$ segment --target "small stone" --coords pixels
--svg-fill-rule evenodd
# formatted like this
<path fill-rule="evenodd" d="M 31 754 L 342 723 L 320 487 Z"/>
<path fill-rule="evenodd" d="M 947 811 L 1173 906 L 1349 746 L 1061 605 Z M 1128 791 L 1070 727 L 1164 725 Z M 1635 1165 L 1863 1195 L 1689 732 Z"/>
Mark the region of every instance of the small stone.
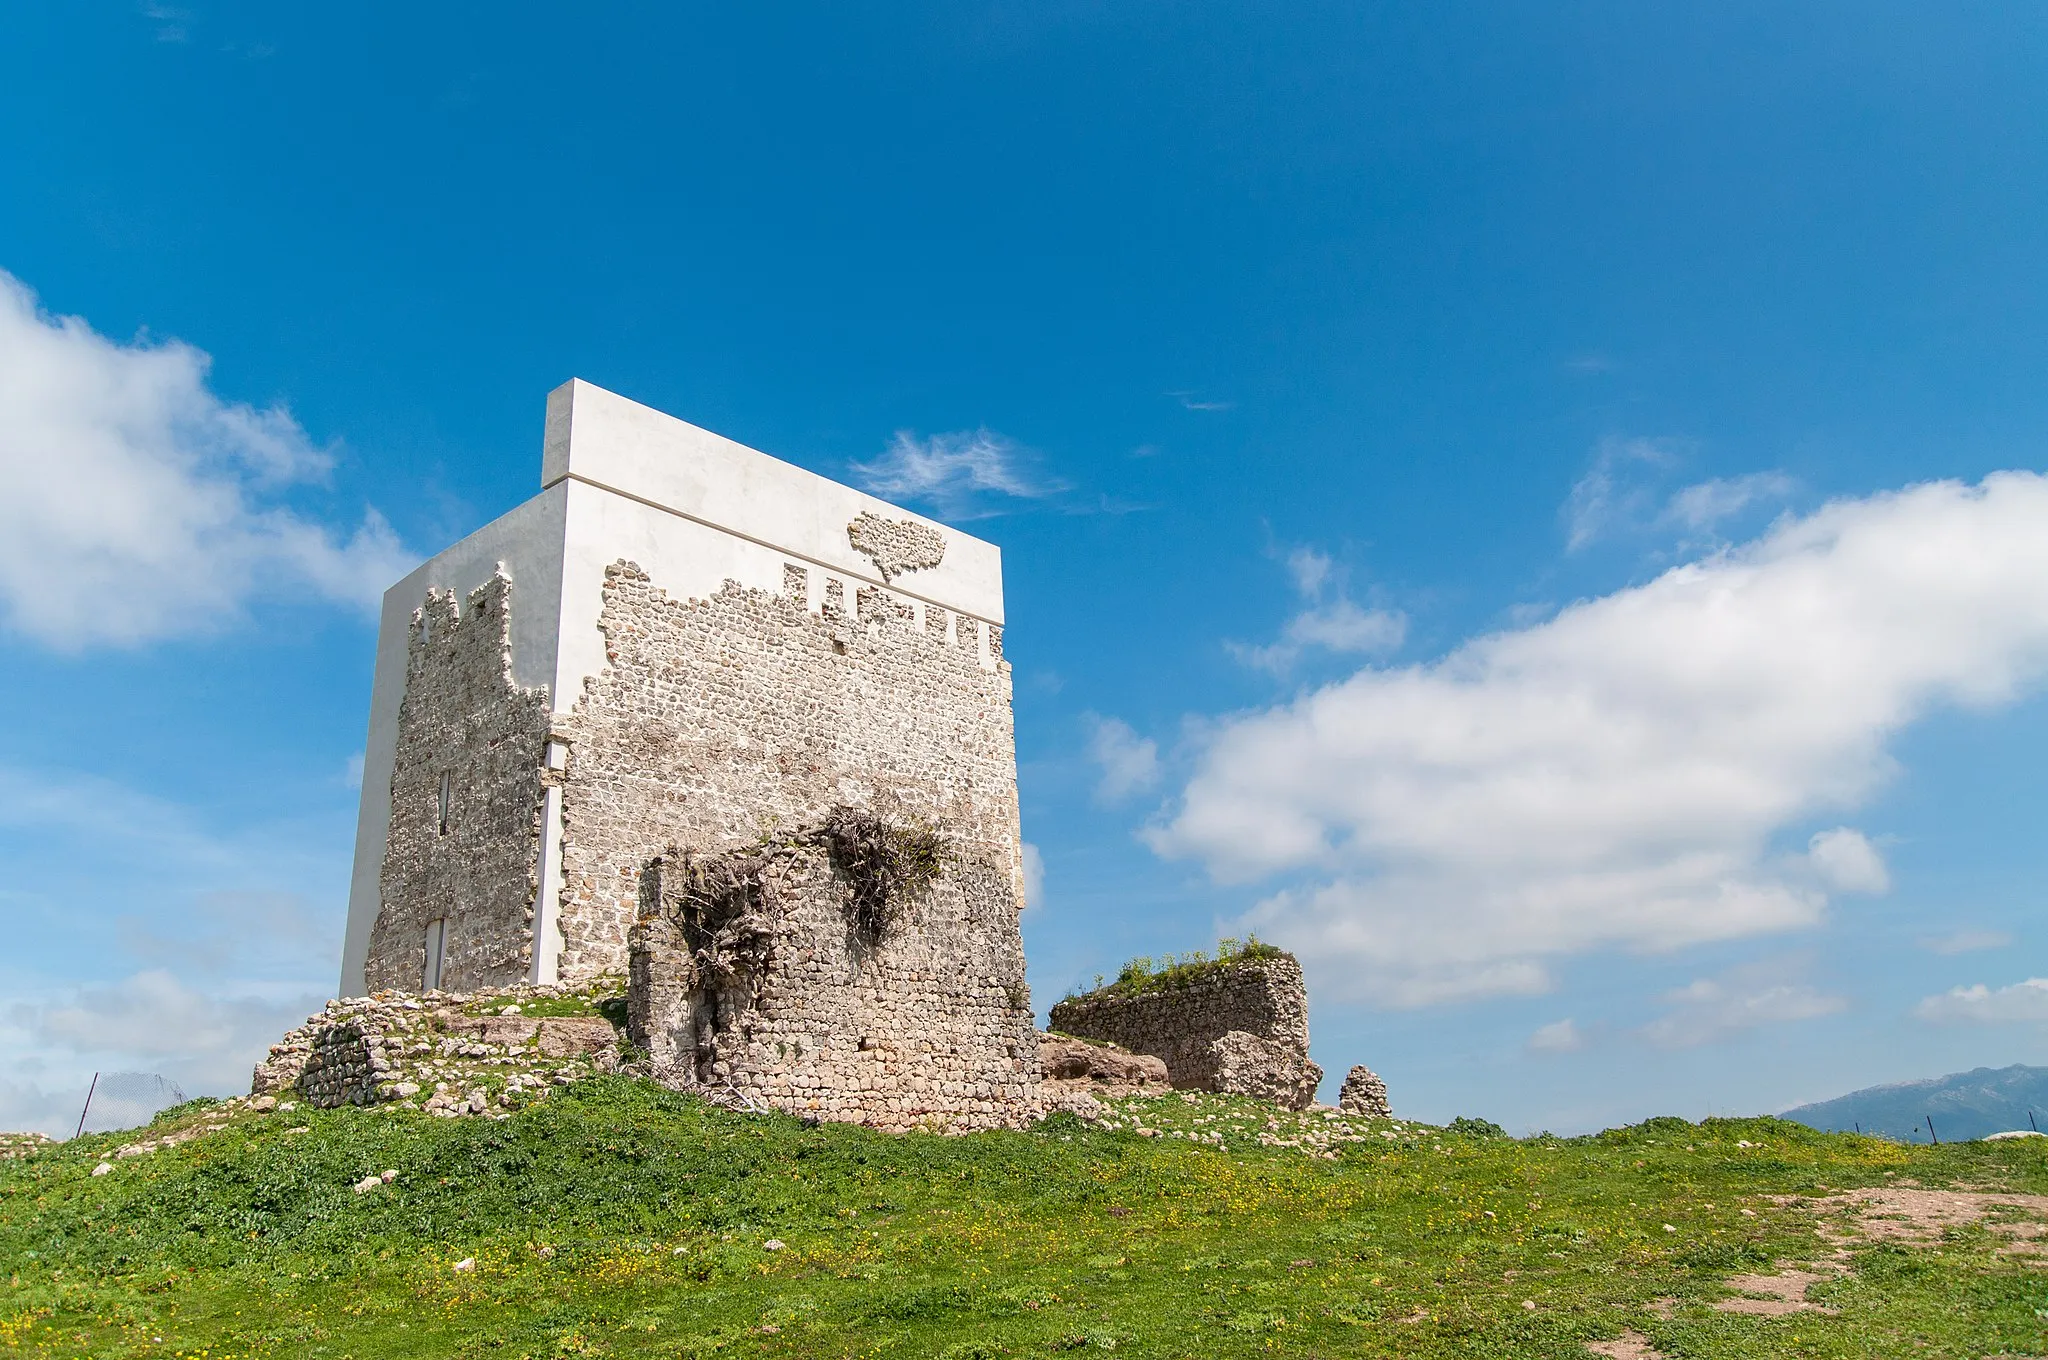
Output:
<path fill-rule="evenodd" d="M 273 1096 L 265 1095 L 254 1098 L 250 1103 L 250 1107 L 258 1113 L 267 1113 L 278 1109 L 278 1100 Z"/>
<path fill-rule="evenodd" d="M 451 1269 L 456 1272 L 463 1273 L 469 1273 L 474 1272 L 477 1263 L 473 1257 L 468 1257 L 454 1263 Z"/>
<path fill-rule="evenodd" d="M 393 1182 L 397 1179 L 399 1172 L 394 1169 L 388 1169 L 383 1172 L 379 1178 L 382 1183 L 388 1184 Z"/>
<path fill-rule="evenodd" d="M 1525 1310 L 1534 1311 L 1537 1306 L 1535 1301 L 1526 1299 L 1521 1302 L 1521 1307 Z"/>
<path fill-rule="evenodd" d="M 763 1243 L 763 1249 L 772 1252 L 778 1252 L 785 1249 L 785 1245 L 781 1240 L 772 1238 Z"/>
<path fill-rule="evenodd" d="M 356 1183 L 353 1188 L 356 1193 L 361 1194 L 380 1187 L 385 1182 L 378 1176 L 372 1173 Z"/>
<path fill-rule="evenodd" d="M 108 1162 L 102 1161 L 93 1170 L 91 1175 L 96 1177 L 108 1174 L 114 1169 L 112 1163 Z"/>

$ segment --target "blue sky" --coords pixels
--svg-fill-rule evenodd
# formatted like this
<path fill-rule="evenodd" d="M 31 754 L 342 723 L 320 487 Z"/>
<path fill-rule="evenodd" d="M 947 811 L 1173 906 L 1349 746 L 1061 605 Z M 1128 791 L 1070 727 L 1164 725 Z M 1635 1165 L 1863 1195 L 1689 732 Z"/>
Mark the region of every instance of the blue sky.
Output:
<path fill-rule="evenodd" d="M 967 4 L 877 7 L 363 7 L 293 12 L 195 1 L 24 11 L 0 49 L 0 471 L 0 697 L 12 719 L 0 771 L 0 1127 L 64 1125 L 95 1068 L 163 1070 L 194 1090 L 234 1090 L 265 1042 L 333 986 L 373 641 L 366 605 L 385 581 L 535 490 L 544 392 L 573 374 L 830 475 L 889 485 L 1004 547 L 1025 821 L 1044 879 L 1024 926 L 1039 1004 L 1133 955 L 1189 950 L 1252 926 L 1304 954 L 1324 1066 L 1374 1065 L 1403 1113 L 1575 1130 L 1663 1112 L 1754 1111 L 1974 1065 L 2048 1061 L 2041 907 L 2048 667 L 2048 262 L 2048 17 L 2025 5 L 1361 5 Z"/>

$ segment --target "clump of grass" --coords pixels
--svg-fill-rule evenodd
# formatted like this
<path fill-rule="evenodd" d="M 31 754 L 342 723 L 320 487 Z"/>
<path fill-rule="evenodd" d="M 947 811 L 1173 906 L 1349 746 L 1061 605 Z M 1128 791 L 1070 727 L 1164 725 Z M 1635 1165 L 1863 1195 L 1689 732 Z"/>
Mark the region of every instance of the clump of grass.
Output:
<path fill-rule="evenodd" d="M 1219 941 L 1212 958 L 1206 951 L 1193 950 L 1181 955 L 1140 956 L 1127 961 L 1114 979 L 1106 983 L 1098 974 L 1092 990 L 1070 992 L 1067 999 L 1083 999 L 1098 995 L 1131 995 L 1187 986 L 1246 962 L 1291 957 L 1284 951 L 1249 935 L 1244 939 L 1226 938 Z"/>

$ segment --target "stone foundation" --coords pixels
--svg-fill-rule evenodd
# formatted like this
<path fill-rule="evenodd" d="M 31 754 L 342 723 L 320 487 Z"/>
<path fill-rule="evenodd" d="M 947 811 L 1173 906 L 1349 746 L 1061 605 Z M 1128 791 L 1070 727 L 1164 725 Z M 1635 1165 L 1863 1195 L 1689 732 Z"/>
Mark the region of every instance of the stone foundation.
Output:
<path fill-rule="evenodd" d="M 315 1108 L 395 1104 L 439 1114 L 503 1114 L 544 1097 L 551 1088 L 618 1065 L 618 1030 L 602 1015 L 530 1016 L 519 1013 L 532 1006 L 551 1010 L 591 999 L 586 990 L 517 987 L 476 993 L 383 994 L 333 1003 L 285 1036 L 254 1071 L 251 1094 L 262 1099 L 298 1099 Z"/>

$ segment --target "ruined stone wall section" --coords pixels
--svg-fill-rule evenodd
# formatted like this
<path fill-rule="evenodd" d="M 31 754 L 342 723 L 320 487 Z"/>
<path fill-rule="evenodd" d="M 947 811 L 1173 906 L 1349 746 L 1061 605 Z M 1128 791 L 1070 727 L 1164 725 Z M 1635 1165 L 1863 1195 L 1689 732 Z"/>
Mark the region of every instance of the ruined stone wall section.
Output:
<path fill-rule="evenodd" d="M 1040 1059 L 1023 969 L 1014 890 L 1006 868 L 957 859 L 925 890 L 904 903 L 872 943 L 849 928 L 847 883 L 821 845 L 799 843 L 768 854 L 759 915 L 768 932 L 736 958 L 701 949 L 694 957 L 657 872 L 652 894 L 661 905 L 642 918 L 633 936 L 629 1030 L 666 1082 L 791 1113 L 896 1130 L 919 1128 L 958 1130 L 1025 1123 L 1039 1112 Z"/>
<path fill-rule="evenodd" d="M 412 619 L 391 784 L 391 815 L 379 882 L 381 906 L 370 936 L 365 978 L 369 989 L 421 989 L 429 921 L 446 920 L 441 986 L 465 990 L 514 984 L 526 978 L 531 961 L 533 906 L 536 898 L 544 751 L 551 709 L 545 687 L 521 688 L 511 679 L 511 582 L 501 573 L 471 593 L 464 609 L 451 591 L 432 590 Z M 445 777 L 447 818 L 441 818 Z"/>
<path fill-rule="evenodd" d="M 642 909 L 642 871 L 669 846 L 712 854 L 752 845 L 774 830 L 816 825 L 837 804 L 866 807 L 894 821 L 921 821 L 943 829 L 965 862 L 985 867 L 1004 902 L 993 923 L 1005 960 L 993 986 L 1022 985 L 1021 945 L 1015 945 L 1021 882 L 1009 667 L 984 655 L 964 616 L 953 639 L 931 629 L 932 616 L 877 588 L 861 588 L 849 602 L 841 578 L 827 576 L 814 613 L 795 572 L 785 573 L 785 595 L 728 583 L 707 599 L 672 598 L 633 563 L 621 561 L 606 570 L 600 621 L 607 661 L 556 728 L 570 743 L 564 786 L 562 950 L 559 976 L 568 981 L 628 967 L 628 932 Z"/>
<path fill-rule="evenodd" d="M 1057 1003 L 1049 1016 L 1052 1031 L 1115 1044 L 1165 1061 L 1175 1087 L 1257 1096 L 1300 1109 L 1311 1101 L 1322 1072 L 1310 1059 L 1305 985 L 1298 960 L 1278 953 L 1206 968 L 1189 979 L 1134 992 L 1110 988 Z"/>

